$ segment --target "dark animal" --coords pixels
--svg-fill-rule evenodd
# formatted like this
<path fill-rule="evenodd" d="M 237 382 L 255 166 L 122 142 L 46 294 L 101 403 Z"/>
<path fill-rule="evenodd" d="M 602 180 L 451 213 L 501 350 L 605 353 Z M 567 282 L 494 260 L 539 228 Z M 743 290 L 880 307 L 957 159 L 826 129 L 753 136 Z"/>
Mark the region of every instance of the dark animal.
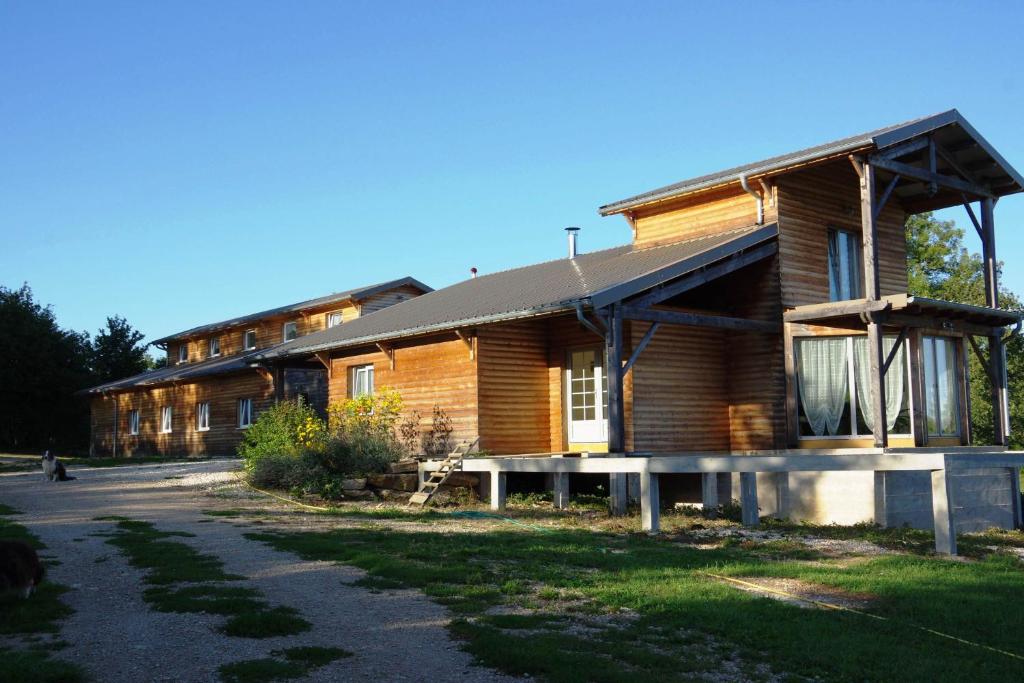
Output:
<path fill-rule="evenodd" d="M 24 541 L 8 540 L 0 540 L 0 594 L 14 592 L 27 599 L 42 579 L 44 574 L 44 568 L 34 548 Z"/>
<path fill-rule="evenodd" d="M 76 478 L 68 476 L 65 466 L 50 451 L 46 451 L 42 457 L 42 468 L 47 479 L 51 481 L 68 481 Z"/>

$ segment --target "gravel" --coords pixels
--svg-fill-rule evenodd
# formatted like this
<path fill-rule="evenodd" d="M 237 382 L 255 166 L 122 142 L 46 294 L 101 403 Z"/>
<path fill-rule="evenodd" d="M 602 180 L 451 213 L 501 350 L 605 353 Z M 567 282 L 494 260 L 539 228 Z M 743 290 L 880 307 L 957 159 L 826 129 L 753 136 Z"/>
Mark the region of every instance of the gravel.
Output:
<path fill-rule="evenodd" d="M 73 470 L 76 481 L 57 483 L 45 482 L 41 473 L 0 474 L 0 501 L 26 513 L 16 518 L 49 546 L 45 554 L 61 562 L 49 568 L 49 578 L 73 588 L 64 598 L 76 612 L 64 622 L 59 638 L 69 643 L 57 656 L 82 665 L 95 679 L 107 683 L 147 681 L 217 681 L 217 667 L 226 663 L 269 656 L 271 651 L 287 647 L 314 645 L 345 648 L 355 654 L 313 671 L 306 680 L 458 680 L 471 681 L 518 680 L 475 665 L 445 628 L 451 617 L 447 610 L 412 590 L 371 591 L 350 584 L 366 575 L 361 569 L 331 563 L 307 561 L 243 538 L 247 528 L 223 517 L 215 521 L 201 513 L 206 508 L 230 506 L 234 501 L 210 498 L 210 488 L 231 487 L 238 461 L 218 460 L 203 462 Z M 259 589 L 271 604 L 295 607 L 314 628 L 300 635 L 257 640 L 224 636 L 216 630 L 225 618 L 211 615 L 154 612 L 142 599 L 143 573 L 129 566 L 123 556 L 98 533 L 111 531 L 113 523 L 93 520 L 101 515 L 119 515 L 151 522 L 159 529 L 192 532 L 197 537 L 177 539 L 223 560 L 226 571 L 248 577 L 241 584 Z"/>

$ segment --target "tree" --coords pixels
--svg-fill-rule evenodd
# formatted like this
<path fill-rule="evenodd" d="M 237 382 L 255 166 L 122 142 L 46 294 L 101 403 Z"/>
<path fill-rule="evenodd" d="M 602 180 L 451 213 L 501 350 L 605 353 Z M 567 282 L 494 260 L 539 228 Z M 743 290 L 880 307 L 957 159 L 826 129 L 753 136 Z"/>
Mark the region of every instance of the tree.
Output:
<path fill-rule="evenodd" d="M 135 375 L 150 369 L 153 361 L 146 353 L 146 345 L 140 344 L 145 335 L 132 327 L 122 316 L 107 317 L 106 328 L 99 330 L 92 343 L 92 368 L 96 384 L 102 383 Z"/>
<path fill-rule="evenodd" d="M 937 220 L 931 212 L 911 216 L 906 223 L 908 280 L 910 294 L 920 296 L 982 306 L 986 305 L 982 261 L 978 254 L 970 252 L 963 244 L 964 231 L 952 221 Z M 974 442 L 992 444 L 993 438 L 991 384 L 975 354 L 968 352 L 969 365 L 972 432 Z M 1017 335 L 1006 344 L 1011 429 L 1024 419 L 1024 339 Z M 1022 311 L 1022 302 L 1013 292 L 1000 287 L 1000 308 Z M 1024 430 L 1014 428 L 1011 434 L 1011 448 L 1024 448 Z M 987 354 L 986 342 L 979 340 L 979 344 Z"/>
<path fill-rule="evenodd" d="M 75 393 L 88 386 L 92 379 L 89 365 L 91 350 L 88 333 L 61 330 L 50 307 L 41 305 L 34 300 L 32 291 L 26 283 L 19 289 L 0 288 L 0 386 L 0 448 L 16 451 L 40 451 L 47 448 L 79 448 L 88 442 L 89 404 Z"/>

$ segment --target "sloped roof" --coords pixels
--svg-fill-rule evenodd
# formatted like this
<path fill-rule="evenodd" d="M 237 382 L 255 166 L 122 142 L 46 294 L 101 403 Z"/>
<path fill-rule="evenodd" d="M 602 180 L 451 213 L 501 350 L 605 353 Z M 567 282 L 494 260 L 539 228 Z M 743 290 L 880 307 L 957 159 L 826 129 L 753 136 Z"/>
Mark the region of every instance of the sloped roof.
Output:
<path fill-rule="evenodd" d="M 160 344 L 177 339 L 193 337 L 244 324 L 264 318 L 287 314 L 321 306 L 352 300 L 357 301 L 388 290 L 407 285 L 415 287 L 424 292 L 434 291 L 430 287 L 412 277 L 407 277 L 353 289 L 283 306 L 214 323 L 202 325 L 155 340 L 149 344 Z"/>
<path fill-rule="evenodd" d="M 357 346 L 393 339 L 571 310 L 579 303 L 586 304 L 613 288 L 619 298 L 633 287 L 639 292 L 663 281 L 705 266 L 738 251 L 775 238 L 777 225 L 757 225 L 662 246 L 639 248 L 629 245 L 480 276 L 408 300 L 335 327 L 308 335 L 256 353 L 252 360 L 270 360 L 303 355 L 329 349 Z"/>
<path fill-rule="evenodd" d="M 944 112 L 881 128 L 868 132 L 709 174 L 692 178 L 601 206 L 598 213 L 607 216 L 690 193 L 736 182 L 743 176 L 754 178 L 866 149 L 883 149 L 948 126 L 956 127 L 962 134 L 958 137 L 972 144 L 963 152 L 978 158 L 974 161 L 988 161 L 987 169 L 982 170 L 997 196 L 1024 191 L 1024 179 L 966 120 L 955 108 Z"/>
<path fill-rule="evenodd" d="M 182 381 L 189 381 L 208 376 L 250 370 L 252 366 L 251 359 L 255 352 L 209 359 L 203 361 L 178 364 L 156 369 L 89 388 L 81 393 L 94 394 Z"/>

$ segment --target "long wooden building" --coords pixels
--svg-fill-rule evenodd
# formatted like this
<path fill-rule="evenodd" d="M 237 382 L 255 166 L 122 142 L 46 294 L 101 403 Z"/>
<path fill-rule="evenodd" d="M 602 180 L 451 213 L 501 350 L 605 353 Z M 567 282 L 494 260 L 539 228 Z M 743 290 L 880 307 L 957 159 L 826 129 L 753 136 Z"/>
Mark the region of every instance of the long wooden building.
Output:
<path fill-rule="evenodd" d="M 436 404 L 452 415 L 457 439 L 472 440 L 492 455 L 608 451 L 624 455 L 788 453 L 939 448 L 965 454 L 972 441 L 968 395 L 969 382 L 991 383 L 997 451 L 1009 440 L 1003 339 L 1020 327 L 1020 314 L 999 308 L 994 213 L 997 198 L 1024 190 L 1024 180 L 958 112 L 954 110 L 671 185 L 601 207 L 602 216 L 624 216 L 631 240 L 621 247 L 590 253 L 570 252 L 567 258 L 477 277 L 399 303 L 358 319 L 256 352 L 251 358 L 272 374 L 322 363 L 331 401 L 385 384 L 400 391 L 408 408 L 427 416 Z M 920 523 L 922 514 L 931 515 L 928 484 L 914 473 L 892 471 L 757 474 L 763 512 L 842 522 Z M 910 213 L 964 205 L 985 246 L 987 305 L 977 307 L 908 295 L 904 223 Z M 1018 484 L 1007 469 L 977 469 L 958 474 L 961 489 L 987 491 L 964 524 L 1019 524 Z M 674 482 L 685 497 L 708 487 L 697 475 L 679 474 Z M 967 354 L 979 353 L 989 377 L 969 377 Z M 713 484 L 728 496 L 731 478 L 725 474 Z"/>
<path fill-rule="evenodd" d="M 278 399 L 302 396 L 313 405 L 323 409 L 328 399 L 326 372 L 319 363 L 295 363 L 272 372 L 252 362 L 254 357 L 266 349 L 324 330 L 339 329 L 362 316 L 432 291 L 411 276 L 196 327 L 151 342 L 168 353 L 165 367 L 91 388 L 91 453 L 98 455 L 164 454 L 179 455 L 231 454 L 256 415 Z"/>

